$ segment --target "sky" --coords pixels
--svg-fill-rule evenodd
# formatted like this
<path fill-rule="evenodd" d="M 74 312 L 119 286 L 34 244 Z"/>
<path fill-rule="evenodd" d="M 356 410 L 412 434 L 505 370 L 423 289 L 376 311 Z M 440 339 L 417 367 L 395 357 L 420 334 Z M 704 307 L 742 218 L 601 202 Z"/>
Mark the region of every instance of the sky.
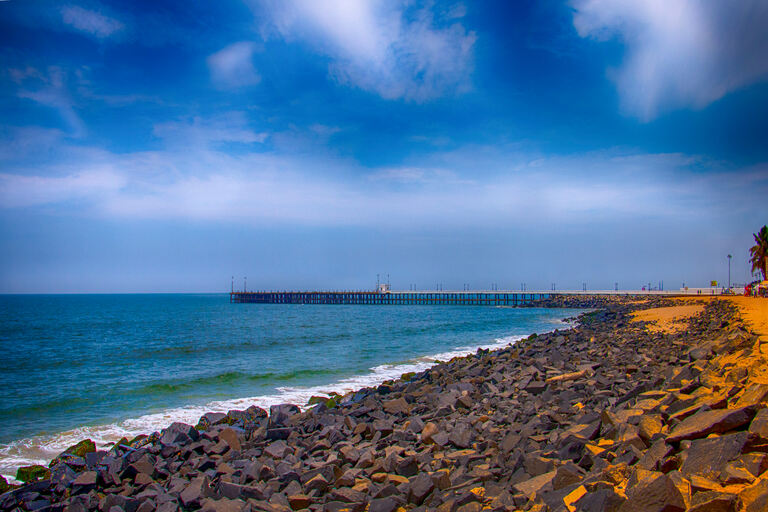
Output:
<path fill-rule="evenodd" d="M 747 261 L 753 234 L 768 221 L 768 5 L 762 0 L 730 2 L 695 0 L 446 1 L 370 0 L 222 0 L 217 2 L 0 0 L 0 293 L 224 292 L 247 281 L 249 289 L 367 289 L 388 273 L 394 289 L 476 288 L 581 289 L 701 286 L 728 279 L 728 253 L 733 283 L 752 280 Z"/>

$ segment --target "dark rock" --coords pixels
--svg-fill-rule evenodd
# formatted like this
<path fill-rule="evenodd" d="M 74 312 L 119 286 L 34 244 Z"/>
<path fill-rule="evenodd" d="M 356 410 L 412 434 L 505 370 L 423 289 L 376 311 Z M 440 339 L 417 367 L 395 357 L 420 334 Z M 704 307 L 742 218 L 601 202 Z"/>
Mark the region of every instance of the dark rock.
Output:
<path fill-rule="evenodd" d="M 749 431 L 755 434 L 764 439 L 768 440 L 768 408 L 764 408 L 759 410 L 751 422 L 749 427 Z"/>
<path fill-rule="evenodd" d="M 674 443 L 688 439 L 697 439 L 705 437 L 712 433 L 722 433 L 730 431 L 747 424 L 752 420 L 756 412 L 754 407 L 749 406 L 742 408 L 733 410 L 729 409 L 702 411 L 688 417 L 675 427 L 667 438 L 667 442 Z"/>
<path fill-rule="evenodd" d="M 450 433 L 448 439 L 450 443 L 459 448 L 469 448 L 471 444 L 473 435 L 473 429 L 464 423 L 462 422 L 457 425 Z"/>
<path fill-rule="evenodd" d="M 368 512 L 394 512 L 401 505 L 395 498 L 389 497 L 385 497 L 371 500 Z"/>
<path fill-rule="evenodd" d="M 285 442 L 281 440 L 277 440 L 269 445 L 263 450 L 265 454 L 276 459 L 282 459 L 291 450 Z"/>
<path fill-rule="evenodd" d="M 385 401 L 382 402 L 382 405 L 385 411 L 390 414 L 400 414 L 407 415 L 410 411 L 410 406 L 403 397 L 397 399 Z"/>
<path fill-rule="evenodd" d="M 269 419 L 269 428 L 285 427 L 289 418 L 294 415 L 299 413 L 300 409 L 296 405 L 290 404 L 282 404 L 278 405 L 270 406 Z"/>
<path fill-rule="evenodd" d="M 410 483 L 408 499 L 412 504 L 421 505 L 429 494 L 434 490 L 435 485 L 431 477 L 425 473 L 421 473 L 413 479 Z"/>
<path fill-rule="evenodd" d="M 162 435 L 160 439 L 160 443 L 166 446 L 172 446 L 174 447 L 183 446 L 199 439 L 199 433 L 193 426 L 178 422 L 177 422 L 172 424 L 166 429 L 162 431 Z"/>
<path fill-rule="evenodd" d="M 180 494 L 179 497 L 184 506 L 190 508 L 197 508 L 201 506 L 202 500 L 208 496 L 210 492 L 209 488 L 208 479 L 203 477 L 198 477 L 190 482 Z"/>
<path fill-rule="evenodd" d="M 673 482 L 667 475 L 658 474 L 640 481 L 633 487 L 627 491 L 627 501 L 622 504 L 619 512 L 683 512 L 686 508 L 685 502 L 683 497 Z"/>
<path fill-rule="evenodd" d="M 703 493 L 699 492 L 694 496 L 694 500 L 686 512 L 736 512 L 738 509 L 738 501 L 736 496 L 714 492 Z M 703 495 L 707 495 L 705 498 Z"/>
<path fill-rule="evenodd" d="M 210 412 L 203 415 L 200 419 L 198 423 L 195 428 L 199 430 L 206 430 L 211 427 L 221 422 L 227 418 L 227 414 L 219 412 Z"/>
<path fill-rule="evenodd" d="M 721 473 L 728 462 L 738 457 L 748 440 L 749 435 L 746 431 L 712 438 L 694 440 L 687 452 L 687 457 L 679 470 L 686 476 L 696 475 L 714 479 Z"/>
<path fill-rule="evenodd" d="M 575 504 L 576 511 L 581 512 L 617 512 L 626 500 L 615 492 L 612 488 L 601 488 L 586 494 L 578 500 Z"/>
<path fill-rule="evenodd" d="M 267 440 L 287 440 L 289 437 L 291 432 L 291 428 L 285 427 L 278 428 L 271 428 L 266 430 L 266 436 Z"/>
<path fill-rule="evenodd" d="M 86 493 L 96 488 L 98 473 L 94 471 L 86 471 L 77 476 L 72 483 L 72 493 L 75 494 Z"/>

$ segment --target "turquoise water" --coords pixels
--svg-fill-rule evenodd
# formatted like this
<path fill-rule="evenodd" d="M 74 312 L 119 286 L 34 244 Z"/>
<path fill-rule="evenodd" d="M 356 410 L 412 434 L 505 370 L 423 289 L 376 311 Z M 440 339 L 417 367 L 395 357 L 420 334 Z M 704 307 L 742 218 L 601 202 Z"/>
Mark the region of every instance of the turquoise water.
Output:
<path fill-rule="evenodd" d="M 227 295 L 86 295 L 0 296 L 0 385 L 4 392 L 0 405 L 0 473 L 8 474 L 19 464 L 44 461 L 84 436 L 101 442 L 159 429 L 175 419 L 194 423 L 203 412 L 285 402 L 304 403 L 311 395 L 330 390 L 343 391 L 376 384 L 407 371 L 426 369 L 436 359 L 446 359 L 485 347 L 499 347 L 528 334 L 563 327 L 562 319 L 579 314 L 573 310 L 454 306 L 351 306 L 230 304 Z"/>

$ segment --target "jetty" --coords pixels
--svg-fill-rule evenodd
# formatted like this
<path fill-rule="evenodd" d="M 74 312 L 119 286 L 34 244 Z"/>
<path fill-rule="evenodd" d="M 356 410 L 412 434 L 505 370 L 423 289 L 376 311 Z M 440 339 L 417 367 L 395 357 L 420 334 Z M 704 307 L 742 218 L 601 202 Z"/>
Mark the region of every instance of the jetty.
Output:
<path fill-rule="evenodd" d="M 478 306 L 508 306 L 513 307 L 530 305 L 541 300 L 556 296 L 601 295 L 640 296 L 678 296 L 693 295 L 684 291 L 647 291 L 643 290 L 631 291 L 584 291 L 580 290 L 552 291 L 475 290 L 471 291 L 419 291 L 370 290 L 366 291 L 230 291 L 230 303 L 283 304 L 322 304 L 353 305 L 455 305 Z"/>

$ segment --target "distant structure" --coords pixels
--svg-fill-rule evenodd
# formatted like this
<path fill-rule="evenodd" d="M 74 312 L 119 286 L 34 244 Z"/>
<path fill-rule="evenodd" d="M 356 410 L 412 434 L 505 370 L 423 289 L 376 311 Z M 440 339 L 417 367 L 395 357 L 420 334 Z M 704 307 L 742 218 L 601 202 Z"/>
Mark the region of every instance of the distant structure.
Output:
<path fill-rule="evenodd" d="M 380 283 L 379 282 L 377 291 L 380 293 L 388 293 L 392 290 L 389 283 Z"/>

